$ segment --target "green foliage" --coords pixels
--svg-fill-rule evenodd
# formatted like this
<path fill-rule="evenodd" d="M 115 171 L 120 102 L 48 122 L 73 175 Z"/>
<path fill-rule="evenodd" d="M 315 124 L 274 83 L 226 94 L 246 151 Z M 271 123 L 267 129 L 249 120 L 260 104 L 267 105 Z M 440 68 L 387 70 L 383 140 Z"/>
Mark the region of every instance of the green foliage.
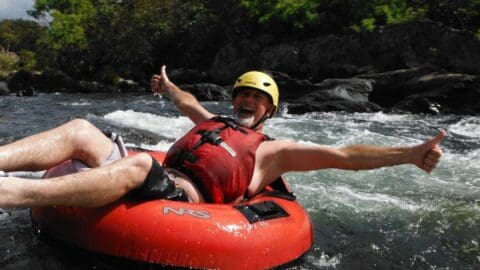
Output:
<path fill-rule="evenodd" d="M 18 65 L 19 69 L 27 71 L 31 71 L 35 69 L 36 65 L 36 57 L 34 52 L 27 50 L 20 50 L 19 54 L 20 60 L 19 59 Z"/>
<path fill-rule="evenodd" d="M 49 32 L 51 40 L 52 47 L 55 49 L 59 49 L 67 47 L 77 47 L 78 49 L 82 49 L 86 47 L 87 43 L 83 26 L 82 25 L 81 15 L 75 14 L 64 14 L 58 11 L 54 11 L 52 14 L 53 20 Z"/>
<path fill-rule="evenodd" d="M 360 25 L 356 25 L 356 24 L 352 26 L 352 29 L 357 32 L 371 32 L 375 30 L 376 26 L 376 19 L 374 18 L 366 18 L 361 20 Z"/>
<path fill-rule="evenodd" d="M 373 31 L 377 25 L 385 25 L 402 23 L 418 19 L 424 16 L 425 10 L 421 7 L 417 7 L 412 5 L 409 0 L 379 0 L 371 1 L 349 0 L 304 0 L 300 1 L 290 0 L 272 0 L 268 1 L 256 0 L 241 0 L 242 5 L 247 9 L 252 16 L 255 16 L 260 24 L 267 25 L 271 24 L 278 25 L 279 23 L 293 30 L 289 32 L 320 30 L 325 32 L 338 31 L 345 29 L 352 28 L 356 31 Z M 285 31 L 285 27 L 281 28 Z"/>
<path fill-rule="evenodd" d="M 391 24 L 395 24 L 408 22 L 417 19 L 424 17 L 425 10 L 421 8 L 416 8 L 409 6 L 406 0 L 390 0 L 384 1 L 386 0 L 377 0 L 377 4 L 375 7 L 375 14 L 378 16 L 383 16 L 387 25 Z"/>
<path fill-rule="evenodd" d="M 174 4 L 174 8 L 169 8 L 164 14 L 163 20 L 165 28 L 165 36 L 156 47 L 168 54 L 171 52 L 178 52 L 176 55 L 177 59 L 166 58 L 167 62 L 177 65 L 177 63 L 184 63 L 184 65 L 195 67 L 202 67 L 210 63 L 205 61 L 205 56 L 210 54 L 213 59 L 215 52 L 228 40 L 221 40 L 225 37 L 226 29 L 222 29 L 222 24 L 229 24 L 222 21 L 224 19 L 230 20 L 233 18 L 224 18 L 222 14 L 218 13 L 215 8 L 221 7 L 228 8 L 224 3 L 213 1 L 206 3 L 208 1 L 190 0 L 180 0 L 176 1 L 170 1 Z"/>
<path fill-rule="evenodd" d="M 378 26 L 397 24 L 408 22 L 421 19 L 425 17 L 425 9 L 420 6 L 416 7 L 411 5 L 408 0 L 375 0 L 364 5 L 362 10 L 364 10 L 357 15 L 360 15 L 359 21 L 361 22 L 353 24 L 351 28 L 358 32 L 365 31 L 373 31 Z"/>
<path fill-rule="evenodd" d="M 270 1 L 258 0 L 241 0 L 241 4 L 254 16 L 258 18 L 259 23 L 266 23 L 270 21 L 280 20 L 280 21 L 288 23 L 299 29 L 303 29 L 306 25 L 314 23 L 318 18 L 317 8 L 318 8 L 320 4 L 318 0 L 280 0 L 276 1 L 268 0 Z"/>
<path fill-rule="evenodd" d="M 113 82 L 121 77 L 144 80 L 162 64 L 202 69 L 209 67 L 218 51 L 228 43 L 260 35 L 267 34 L 276 40 L 300 38 L 349 31 L 373 31 L 384 25 L 403 23 L 424 18 L 434 20 L 459 29 L 470 30 L 480 36 L 480 0 L 377 0 L 371 1 L 355 0 L 132 0 L 35 0 L 34 10 L 28 12 L 34 17 L 48 21 L 48 27 L 43 27 L 32 21 L 12 20 L 0 21 L 0 46 L 6 49 L 2 52 L 3 63 L 10 61 L 9 68 L 34 69 L 59 69 L 75 77 L 85 79 L 95 79 Z M 14 52 L 20 57 L 13 65 L 11 55 L 6 55 L 5 50 Z"/>
<path fill-rule="evenodd" d="M 446 25 L 457 29 L 468 30 L 474 32 L 480 27 L 480 0 L 420 0 L 418 1 L 412 1 L 412 6 L 419 7 L 423 7 L 425 10 L 425 17 L 431 20 L 441 22 Z"/>
<path fill-rule="evenodd" d="M 36 65 L 46 68 L 60 69 L 68 73 L 81 77 L 80 72 L 85 65 L 84 57 L 88 49 L 89 43 L 86 34 L 86 30 L 88 23 L 95 14 L 95 9 L 91 1 L 75 0 L 37 0 L 34 6 L 35 10 L 29 12 L 32 16 L 39 18 L 48 16 L 52 18 L 46 35 L 37 40 L 37 45 L 43 49 L 36 51 Z"/>
<path fill-rule="evenodd" d="M 35 50 L 36 46 L 36 40 L 45 34 L 45 28 L 33 21 L 21 20 L 4 20 L 0 22 L 0 45 L 7 50 L 16 52 L 22 49 Z"/>
<path fill-rule="evenodd" d="M 0 47 L 0 77 L 5 77 L 12 72 L 16 70 L 19 57 L 15 54 L 4 49 Z"/>
<path fill-rule="evenodd" d="M 144 0 L 129 0 L 125 1 L 105 0 L 64 1 L 60 0 L 36 0 L 35 9 L 31 14 L 40 17 L 49 14 L 53 19 L 50 25 L 47 38 L 42 40 L 42 44 L 46 45 L 49 51 L 39 56 L 43 58 L 42 65 L 52 65 L 65 71 L 73 76 L 102 79 L 119 77 L 111 74 L 140 79 L 161 63 L 187 63 L 193 65 L 200 65 L 205 64 L 206 52 L 213 56 L 222 44 L 215 41 L 225 36 L 219 33 L 223 30 L 219 20 L 223 15 L 215 14 L 214 6 L 224 7 L 229 1 L 172 0 L 168 1 Z"/>
<path fill-rule="evenodd" d="M 36 67 L 36 54 L 35 52 L 42 49 L 37 43 L 38 40 L 45 36 L 46 33 L 45 28 L 36 23 L 36 22 L 24 20 L 4 20 L 0 22 L 0 73 L 4 76 L 19 69 L 32 70 Z"/>

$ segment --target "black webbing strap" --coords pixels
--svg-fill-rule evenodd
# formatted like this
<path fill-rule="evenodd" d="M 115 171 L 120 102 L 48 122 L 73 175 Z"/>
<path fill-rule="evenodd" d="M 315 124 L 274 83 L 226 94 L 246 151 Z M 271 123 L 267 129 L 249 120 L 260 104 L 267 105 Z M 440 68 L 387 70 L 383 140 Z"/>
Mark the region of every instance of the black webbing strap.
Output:
<path fill-rule="evenodd" d="M 241 131 L 241 132 L 245 134 L 249 133 L 244 129 L 246 128 L 243 127 L 233 119 L 231 118 L 219 116 L 215 116 L 217 117 L 213 117 L 212 120 L 223 123 L 228 127 L 232 128 L 232 129 Z"/>
<path fill-rule="evenodd" d="M 216 145 L 220 145 L 223 141 L 223 140 L 219 135 L 220 132 L 226 128 L 226 127 L 217 129 L 209 130 L 199 130 L 195 133 L 202 135 L 201 136 L 200 140 L 195 143 L 192 148 L 192 151 L 196 149 L 200 146 L 205 143 L 210 143 Z"/>

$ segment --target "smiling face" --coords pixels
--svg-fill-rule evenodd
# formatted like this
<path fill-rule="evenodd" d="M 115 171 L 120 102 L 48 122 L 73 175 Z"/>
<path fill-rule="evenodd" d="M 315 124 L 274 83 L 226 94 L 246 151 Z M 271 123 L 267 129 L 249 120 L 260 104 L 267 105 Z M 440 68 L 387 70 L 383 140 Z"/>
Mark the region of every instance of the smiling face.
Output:
<path fill-rule="evenodd" d="M 275 108 L 272 103 L 270 98 L 267 94 L 255 89 L 249 88 L 239 90 L 233 101 L 234 113 L 234 117 L 238 122 L 244 126 L 251 128 L 267 114 L 269 116 L 273 114 Z M 263 124 L 261 124 L 255 129 L 260 130 L 263 128 Z"/>

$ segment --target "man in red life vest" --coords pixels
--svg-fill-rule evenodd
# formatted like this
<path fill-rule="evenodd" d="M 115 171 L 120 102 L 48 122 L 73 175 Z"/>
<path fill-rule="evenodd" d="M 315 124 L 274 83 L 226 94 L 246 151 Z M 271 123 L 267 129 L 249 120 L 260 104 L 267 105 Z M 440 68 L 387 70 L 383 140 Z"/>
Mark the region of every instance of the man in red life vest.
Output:
<path fill-rule="evenodd" d="M 351 170 L 362 170 L 402 164 L 413 164 L 427 172 L 433 171 L 442 154 L 439 144 L 445 135 L 444 131 L 419 145 L 394 147 L 382 147 L 367 145 L 355 145 L 338 148 L 321 145 L 307 145 L 284 140 L 269 140 L 263 135 L 264 121 L 275 113 L 278 108 L 278 89 L 272 77 L 260 72 L 249 72 L 239 77 L 235 84 L 232 96 L 234 120 L 218 118 L 204 108 L 193 95 L 182 90 L 169 80 L 164 65 L 160 74 L 152 76 L 151 85 L 153 92 L 167 95 L 177 108 L 197 125 L 188 135 L 177 142 L 168 153 L 164 170 L 147 154 L 143 153 L 132 156 L 124 157 L 121 144 L 115 143 L 86 120 L 76 119 L 54 129 L 25 138 L 11 144 L 0 146 L 0 171 L 44 170 L 70 159 L 81 161 L 81 165 L 71 165 L 77 172 L 40 181 L 9 176 L 0 178 L 0 208 L 52 205 L 77 206 L 101 206 L 117 200 L 132 190 L 153 189 L 162 189 L 162 185 L 170 186 L 171 179 L 186 192 L 190 201 L 195 202 L 207 201 L 216 203 L 237 201 L 245 196 L 254 196 L 285 173 L 291 171 L 305 171 L 332 168 Z M 214 163 L 204 160 L 209 158 L 209 151 L 216 155 L 221 154 L 221 158 L 216 158 L 218 164 L 228 158 L 228 171 L 217 168 L 205 171 L 205 167 Z M 217 173 L 221 175 L 211 175 L 210 171 Z"/>

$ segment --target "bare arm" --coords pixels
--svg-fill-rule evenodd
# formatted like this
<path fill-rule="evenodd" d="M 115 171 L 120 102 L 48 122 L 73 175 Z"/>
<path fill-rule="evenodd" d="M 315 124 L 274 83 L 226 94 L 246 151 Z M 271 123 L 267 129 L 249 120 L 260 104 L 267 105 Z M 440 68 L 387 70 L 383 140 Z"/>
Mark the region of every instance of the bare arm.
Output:
<path fill-rule="evenodd" d="M 196 124 L 211 118 L 215 115 L 204 108 L 193 95 L 181 89 L 172 82 L 169 79 L 166 73 L 166 67 L 162 65 L 161 74 L 156 74 L 152 76 L 151 83 L 151 88 L 154 93 L 162 94 L 166 93 L 175 106 L 178 108 L 181 113 L 188 117 Z"/>
<path fill-rule="evenodd" d="M 413 146 L 397 147 L 382 147 L 367 145 L 354 145 L 341 148 L 336 148 L 318 145 L 306 145 L 290 142 L 282 142 L 278 168 L 284 172 L 289 171 L 300 171 L 313 170 L 327 168 L 334 168 L 352 170 L 360 170 L 371 169 L 402 164 L 413 164 L 425 171 L 429 172 L 433 170 L 441 157 L 442 151 L 438 145 L 445 136 L 445 132 L 441 131 L 434 137 L 421 144 Z"/>

